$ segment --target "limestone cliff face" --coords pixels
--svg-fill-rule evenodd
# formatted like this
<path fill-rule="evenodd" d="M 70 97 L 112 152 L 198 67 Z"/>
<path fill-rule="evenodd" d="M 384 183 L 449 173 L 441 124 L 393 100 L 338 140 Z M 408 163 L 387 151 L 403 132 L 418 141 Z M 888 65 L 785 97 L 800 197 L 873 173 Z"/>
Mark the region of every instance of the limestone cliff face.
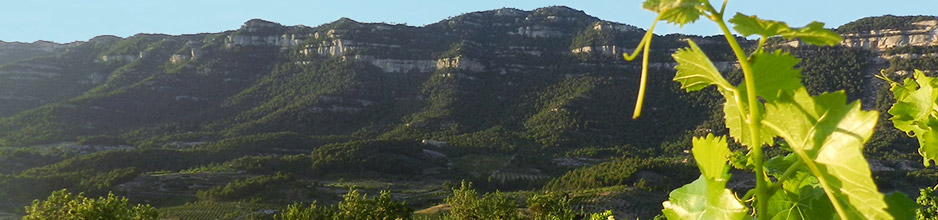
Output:
<path fill-rule="evenodd" d="M 563 36 L 567 33 L 548 27 L 536 25 L 532 26 L 519 27 L 516 32 L 512 32 L 511 34 L 515 34 L 527 37 L 534 38 L 546 38 L 559 37 Z"/>
<path fill-rule="evenodd" d="M 435 60 L 429 59 L 409 59 L 381 58 L 371 55 L 352 54 L 357 50 L 372 49 L 378 48 L 387 49 L 401 48 L 401 45 L 396 45 L 369 43 L 363 43 L 350 40 L 338 39 L 323 41 L 318 44 L 310 44 L 298 52 L 307 56 L 340 56 L 370 63 L 388 73 L 413 72 L 431 72 L 438 69 L 451 68 L 473 71 L 480 71 L 484 69 L 483 65 L 476 61 L 459 56 L 451 58 L 443 58 Z"/>
<path fill-rule="evenodd" d="M 930 20 L 912 23 L 916 28 L 909 30 L 895 30 L 891 29 L 875 30 L 859 33 L 842 33 L 844 40 L 841 45 L 851 47 L 857 47 L 869 49 L 876 51 L 880 51 L 895 47 L 908 46 L 934 46 L 938 45 L 938 20 Z"/>
<path fill-rule="evenodd" d="M 299 45 L 309 37 L 305 36 L 293 34 L 283 34 L 281 35 L 270 35 L 266 36 L 246 35 L 231 35 L 227 37 L 226 44 L 228 47 L 245 46 L 271 46 L 294 47 Z"/>
<path fill-rule="evenodd" d="M 625 48 L 614 45 L 600 45 L 596 46 L 585 46 L 578 48 L 571 49 L 571 53 L 575 54 L 586 53 L 595 53 L 610 56 L 615 56 L 623 53 L 627 50 Z"/>
<path fill-rule="evenodd" d="M 285 33 L 288 28 L 276 23 L 257 19 L 253 19 L 242 25 L 240 29 L 233 34 L 229 35 L 225 41 L 226 47 L 249 46 L 269 46 L 296 47 L 312 36 L 308 35 Z"/>
<path fill-rule="evenodd" d="M 622 42 L 621 41 L 612 39 L 607 39 L 597 43 L 600 44 L 576 45 L 569 51 L 573 54 L 597 54 L 610 57 L 617 56 L 630 51 L 632 46 L 625 46 L 615 45 Z M 615 35 L 632 32 L 641 32 L 641 30 L 633 26 L 623 24 L 604 21 L 593 23 L 591 30 L 584 31 L 588 33 L 594 33 L 594 35 L 605 36 Z"/>
<path fill-rule="evenodd" d="M 32 43 L 12 42 L 8 42 L 0 41 L 0 65 L 2 65 L 13 62 L 40 56 L 45 56 L 54 54 L 63 51 L 73 44 L 58 44 L 53 42 L 43 41 L 37 41 Z"/>
<path fill-rule="evenodd" d="M 131 62 L 135 61 L 139 58 L 143 57 L 142 53 L 139 55 L 131 55 L 127 54 L 121 55 L 105 55 L 101 56 L 101 61 L 106 62 Z"/>
<path fill-rule="evenodd" d="M 413 60 L 391 59 L 370 59 L 369 62 L 387 72 L 430 72 L 434 70 L 434 62 L 431 60 Z"/>
<path fill-rule="evenodd" d="M 451 68 L 463 70 L 468 70 L 472 72 L 477 72 L 481 71 L 485 69 L 484 65 L 477 61 L 472 59 L 461 56 L 450 58 L 443 58 L 439 59 L 436 63 L 436 68 L 438 69 Z"/>
<path fill-rule="evenodd" d="M 364 49 L 374 49 L 378 48 L 385 49 L 389 49 L 400 48 L 400 45 L 386 44 L 366 43 L 356 42 L 352 40 L 340 39 L 324 40 L 318 44 L 309 44 L 299 51 L 299 53 L 308 56 L 316 56 L 343 57 L 361 61 L 368 62 L 388 73 L 401 72 L 430 72 L 436 69 L 436 61 L 432 60 L 419 60 L 388 58 L 378 58 L 372 55 L 353 54 L 354 51 Z M 335 33 L 330 30 L 329 33 Z M 333 34 L 328 35 L 335 37 Z"/>

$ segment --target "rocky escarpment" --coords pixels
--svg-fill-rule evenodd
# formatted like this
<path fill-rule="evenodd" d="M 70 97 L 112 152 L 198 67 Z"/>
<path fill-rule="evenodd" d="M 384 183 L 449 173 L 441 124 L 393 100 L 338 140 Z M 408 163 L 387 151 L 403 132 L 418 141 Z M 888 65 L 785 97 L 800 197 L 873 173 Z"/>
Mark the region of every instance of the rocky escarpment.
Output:
<path fill-rule="evenodd" d="M 906 46 L 934 46 L 938 45 L 938 17 L 932 16 L 900 16 L 886 15 L 884 16 L 863 18 L 840 26 L 837 30 L 841 33 L 844 38 L 842 45 L 849 47 L 853 47 L 864 48 L 876 51 L 883 51 L 888 49 Z"/>
<path fill-rule="evenodd" d="M 607 42 L 607 44 L 601 45 L 586 45 L 572 49 L 571 53 L 575 54 L 584 53 L 596 53 L 611 56 L 617 56 L 621 54 L 630 52 L 632 48 L 617 46 L 619 45 L 609 44 L 614 42 Z M 610 22 L 598 22 L 593 25 L 592 29 L 587 31 L 587 33 L 620 32 L 637 32 L 642 31 L 636 27 L 629 25 Z"/>
<path fill-rule="evenodd" d="M 875 57 L 870 57 L 870 62 L 876 67 L 870 69 L 868 75 L 872 76 L 878 74 L 880 69 L 899 75 L 904 75 L 911 72 L 911 68 L 920 69 L 927 72 L 935 71 L 937 67 L 922 64 L 931 63 L 926 60 L 938 58 L 938 51 L 929 48 L 938 47 L 938 17 L 930 16 L 897 16 L 887 15 L 885 16 L 864 18 L 844 25 L 838 28 L 844 40 L 841 44 L 846 47 L 861 48 L 874 52 Z"/>
<path fill-rule="evenodd" d="M 32 43 L 12 42 L 8 42 L 0 41 L 0 66 L 17 61 L 24 60 L 35 57 L 52 55 L 63 51 L 73 44 L 62 44 L 46 41 L 37 41 Z"/>
<path fill-rule="evenodd" d="M 311 34 L 293 33 L 287 33 L 287 29 L 310 29 L 305 26 L 285 27 L 277 23 L 272 22 L 259 19 L 253 19 L 246 22 L 233 34 L 227 36 L 225 43 L 227 47 L 250 46 L 271 46 L 294 47 L 299 45 L 312 36 Z"/>
<path fill-rule="evenodd" d="M 841 44 L 850 47 L 858 47 L 880 51 L 892 48 L 906 46 L 938 46 L 938 20 L 932 20 L 928 21 L 923 21 L 912 23 L 917 28 L 908 30 L 896 30 L 892 29 L 874 30 L 868 32 L 858 33 L 843 33 L 844 40 Z"/>

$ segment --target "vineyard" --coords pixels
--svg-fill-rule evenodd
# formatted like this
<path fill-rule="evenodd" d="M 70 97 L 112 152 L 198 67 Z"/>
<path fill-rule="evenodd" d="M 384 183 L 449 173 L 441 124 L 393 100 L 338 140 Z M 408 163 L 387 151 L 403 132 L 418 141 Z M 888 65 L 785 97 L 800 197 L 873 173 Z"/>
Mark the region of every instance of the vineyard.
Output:
<path fill-rule="evenodd" d="M 225 219 L 251 219 L 256 218 L 269 217 L 278 212 L 280 207 L 265 205 L 260 205 L 256 203 L 248 202 L 219 202 L 201 201 L 180 206 L 159 209 L 161 215 L 160 218 L 178 220 L 202 220 Z"/>

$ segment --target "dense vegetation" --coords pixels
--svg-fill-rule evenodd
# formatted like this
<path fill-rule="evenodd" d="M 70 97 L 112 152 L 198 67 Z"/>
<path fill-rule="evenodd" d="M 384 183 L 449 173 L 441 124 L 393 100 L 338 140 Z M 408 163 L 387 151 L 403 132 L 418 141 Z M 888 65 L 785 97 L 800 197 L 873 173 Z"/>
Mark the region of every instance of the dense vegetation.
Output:
<path fill-rule="evenodd" d="M 694 173 L 693 169 L 680 161 L 674 159 L 664 158 L 618 158 L 610 161 L 599 164 L 570 171 L 548 183 L 545 188 L 556 190 L 581 190 L 613 186 L 626 185 L 648 187 L 653 187 L 658 190 L 664 190 L 676 187 L 682 182 L 688 182 Z M 648 180 L 659 184 L 654 185 L 647 185 Z"/>
<path fill-rule="evenodd" d="M 857 48 L 851 48 L 839 46 L 827 47 L 822 47 L 806 46 L 808 47 L 792 50 L 793 54 L 804 58 L 800 64 L 802 68 L 802 81 L 810 94 L 817 94 L 842 90 L 847 94 L 848 100 L 856 100 L 865 96 L 872 79 L 865 75 L 867 68 L 870 64 L 868 60 L 872 53 L 869 51 Z"/>
<path fill-rule="evenodd" d="M 882 16 L 862 18 L 858 20 L 850 22 L 839 27 L 836 30 L 841 33 L 857 33 L 866 32 L 874 30 L 884 30 L 888 29 L 895 30 L 905 30 L 917 28 L 913 23 L 923 21 L 934 20 L 938 20 L 935 16 L 927 16 L 923 15 L 915 16 L 903 16 L 886 15 Z"/>
<path fill-rule="evenodd" d="M 127 198 L 119 197 L 109 193 L 106 197 L 100 197 L 96 199 L 84 197 L 82 194 L 75 195 L 65 190 L 60 190 L 52 193 L 49 197 L 42 201 L 36 200 L 30 206 L 26 207 L 26 215 L 22 219 L 27 220 L 68 219 L 117 219 L 140 220 L 154 220 L 158 218 L 159 214 L 156 210 L 148 205 L 130 205 Z"/>
<path fill-rule="evenodd" d="M 410 219 L 413 214 L 413 209 L 407 206 L 405 202 L 393 201 L 390 192 L 382 190 L 379 196 L 369 197 L 366 195 L 360 195 L 357 190 L 353 189 L 343 196 L 343 200 L 334 206 L 319 206 L 315 201 L 307 207 L 303 207 L 299 204 L 293 204 L 288 206 L 279 214 L 274 218 L 284 220 L 319 220 L 362 219 Z"/>

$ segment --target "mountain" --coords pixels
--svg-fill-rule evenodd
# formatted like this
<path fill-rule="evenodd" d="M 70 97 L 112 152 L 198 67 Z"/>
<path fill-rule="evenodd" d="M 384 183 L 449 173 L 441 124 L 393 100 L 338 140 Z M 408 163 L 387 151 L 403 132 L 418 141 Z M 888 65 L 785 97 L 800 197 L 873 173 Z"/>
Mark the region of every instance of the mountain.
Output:
<path fill-rule="evenodd" d="M 213 200 L 219 208 L 236 202 L 214 194 L 266 176 L 278 176 L 277 182 L 232 198 L 259 198 L 265 204 L 280 204 L 288 201 L 335 201 L 330 195 L 361 183 L 377 182 L 409 196 L 411 203 L 422 208 L 439 202 L 441 186 L 466 179 L 485 190 L 510 190 L 546 187 L 562 190 L 602 189 L 579 195 L 606 200 L 588 207 L 614 209 L 628 217 L 654 217 L 666 192 L 696 175 L 685 159 L 690 138 L 711 131 L 726 134 L 719 105 L 721 97 L 713 91 L 686 94 L 672 81 L 674 64 L 670 56 L 689 39 L 699 44 L 724 72 L 738 80 L 731 52 L 719 36 L 707 37 L 674 34 L 655 37 L 645 115 L 637 120 L 630 119 L 640 72 L 640 63 L 623 61 L 619 56 L 637 45 L 645 30 L 626 24 L 604 21 L 568 7 L 556 6 L 527 11 L 508 8 L 464 14 L 420 27 L 379 23 L 362 23 L 346 18 L 315 27 L 287 26 L 254 18 L 236 30 L 219 33 L 183 35 L 140 34 L 125 38 L 103 36 L 72 44 L 37 43 L 0 43 L 0 199 L 0 209 L 15 213 L 25 204 L 62 187 L 94 195 L 115 191 L 137 202 L 151 203 L 173 216 Z M 880 67 L 900 75 L 912 67 L 935 71 L 936 26 L 934 17 L 885 17 L 862 19 L 837 29 L 846 37 L 842 47 L 819 48 L 777 40 L 773 46 L 802 56 L 805 82 L 813 92 L 845 90 L 852 99 L 863 99 L 866 108 L 882 108 L 882 86 L 871 77 Z M 895 132 L 876 138 L 872 153 L 886 157 L 913 154 Z M 897 170 L 913 162 L 885 161 L 881 168 Z M 635 172 L 608 176 L 596 174 L 624 167 Z M 621 203 L 637 196 L 652 198 L 646 202 Z M 287 180 L 279 179 L 280 172 L 293 176 Z M 738 38 L 747 48 L 752 41 Z"/>
<path fill-rule="evenodd" d="M 591 114 L 571 115 L 563 111 L 570 107 L 587 109 L 591 106 L 572 106 L 571 102 L 586 102 L 607 108 L 617 106 L 625 109 L 632 98 L 638 65 L 617 60 L 614 55 L 626 51 L 625 45 L 635 44 L 642 31 L 632 26 L 603 21 L 566 7 L 552 7 L 529 11 L 506 9 L 466 14 L 422 27 L 364 23 L 343 19 L 314 28 L 302 26 L 287 27 L 261 20 L 250 20 L 237 30 L 223 33 L 184 36 L 138 35 L 124 39 L 101 37 L 71 47 L 64 53 L 5 65 L 2 73 L 6 100 L 16 101 L 12 108 L 5 108 L 0 134 L 6 145 L 17 146 L 75 141 L 82 136 L 110 135 L 132 140 L 151 138 L 156 134 L 199 133 L 191 138 L 212 140 L 229 136 L 279 131 L 290 131 L 312 135 L 340 135 L 358 132 L 407 137 L 421 137 L 438 132 L 469 133 L 497 126 L 546 134 L 553 130 L 580 127 L 570 135 L 625 139 L 611 128 L 631 127 L 638 131 L 652 121 L 625 121 L 622 114 L 597 114 L 606 118 L 576 119 Z M 665 52 L 680 47 L 683 36 L 665 36 L 656 47 Z M 538 100 L 547 93 L 572 93 L 570 97 L 552 97 L 548 100 Z M 568 118 L 563 128 L 547 124 L 556 117 Z M 543 143 L 560 141 L 552 137 L 539 137 Z M 662 62 L 657 69 L 668 69 L 668 64 Z M 663 93 L 663 97 L 684 95 Z M 622 90 L 610 93 L 601 90 Z"/>

